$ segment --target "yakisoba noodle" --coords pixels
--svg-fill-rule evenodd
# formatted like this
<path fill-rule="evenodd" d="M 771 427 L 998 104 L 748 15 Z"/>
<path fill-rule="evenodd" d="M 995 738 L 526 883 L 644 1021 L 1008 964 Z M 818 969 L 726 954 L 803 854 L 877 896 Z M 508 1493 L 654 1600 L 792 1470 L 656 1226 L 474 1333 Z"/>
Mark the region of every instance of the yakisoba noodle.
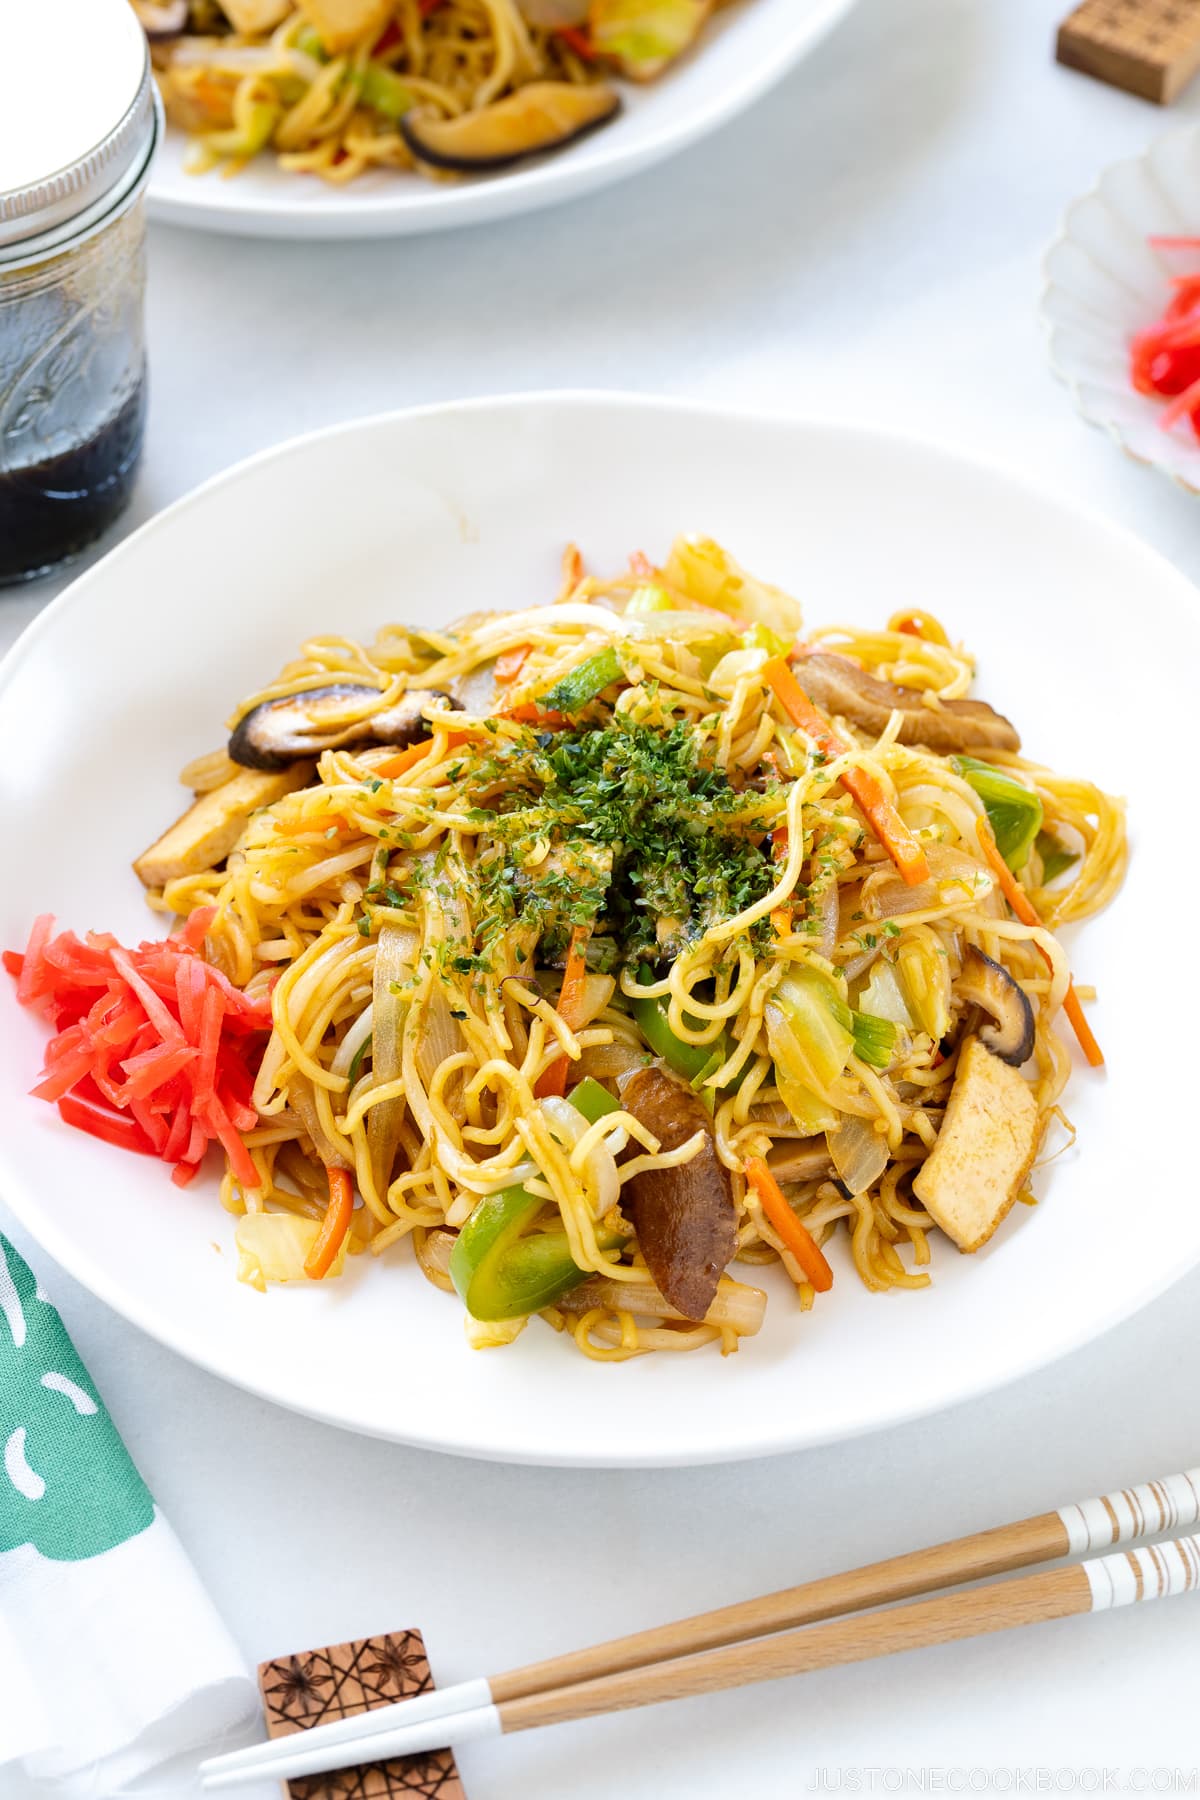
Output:
<path fill-rule="evenodd" d="M 882 631 L 837 625 L 805 633 L 794 601 L 748 576 L 713 544 L 679 541 L 662 570 L 642 561 L 612 581 L 586 576 L 572 553 L 558 601 L 510 614 L 477 614 L 443 632 L 386 627 L 370 649 L 338 635 L 311 639 L 277 680 L 239 707 L 233 745 L 289 695 L 322 707 L 318 730 L 346 741 L 415 693 L 421 716 L 411 747 L 347 741 L 324 750 L 301 786 L 253 814 L 226 865 L 168 881 L 153 903 L 173 914 L 215 904 L 204 953 L 243 991 L 270 994 L 273 1026 L 253 1091 L 260 1125 L 245 1135 L 259 1187 L 224 1176 L 222 1200 L 237 1215 L 246 1278 L 272 1276 L 271 1232 L 254 1215 L 320 1220 L 329 1206 L 326 1166 L 350 1171 L 359 1196 L 348 1247 L 393 1259 L 410 1239 L 425 1276 L 449 1291 L 456 1254 L 522 1194 L 507 1241 L 453 1271 L 486 1319 L 467 1322 L 474 1343 L 504 1343 L 521 1329 L 520 1293 L 593 1358 L 739 1342 L 763 1317 L 755 1268 L 781 1259 L 808 1308 L 823 1245 L 844 1231 L 858 1276 L 872 1290 L 926 1285 L 935 1221 L 912 1187 L 944 1130 L 956 1080 L 969 1055 L 1029 1097 L 1029 1154 L 1008 1195 L 1030 1200 L 1027 1172 L 1068 1080 L 1071 1053 L 1054 1026 L 1068 992 L 1069 962 L 1053 928 L 1094 914 L 1118 889 L 1126 857 L 1121 803 L 1000 747 L 977 764 L 900 738 L 958 732 L 973 662 L 928 615 L 895 616 Z M 875 733 L 845 715 L 797 726 L 788 682 L 816 694 L 819 671 L 896 684 L 903 700 Z M 987 1018 L 968 972 L 1001 987 L 1032 1034 L 1007 1062 L 978 1047 Z M 697 1318 L 664 1300 L 664 1228 L 670 1250 L 709 1296 Z M 1039 924 L 1014 917 L 994 864 L 1016 821 L 1025 846 L 1009 853 Z M 216 789 L 235 771 L 222 752 L 184 772 L 196 789 Z M 731 1273 L 699 1268 L 726 1225 Z M 684 1121 L 681 1140 L 663 1145 L 673 1111 Z"/>
<path fill-rule="evenodd" d="M 389 0 L 221 0 L 189 0 L 185 29 L 172 37 L 154 34 L 150 16 L 161 16 L 161 5 L 133 0 L 151 32 L 155 64 L 169 118 L 194 136 L 193 172 L 220 167 L 232 174 L 258 153 L 273 151 L 281 168 L 343 185 L 371 168 L 496 168 L 539 150 L 555 148 L 614 114 L 619 102 L 592 105 L 565 90 L 597 87 L 606 72 L 649 79 L 690 44 L 711 7 L 702 0 L 669 0 L 664 21 L 631 15 L 626 0 L 594 0 L 591 8 L 562 0 Z M 433 135 L 423 149 L 404 122 L 452 120 L 483 112 L 537 84 L 553 84 L 549 93 L 538 88 L 531 116 L 514 135 L 510 125 L 499 145 L 486 136 L 440 155 Z"/>

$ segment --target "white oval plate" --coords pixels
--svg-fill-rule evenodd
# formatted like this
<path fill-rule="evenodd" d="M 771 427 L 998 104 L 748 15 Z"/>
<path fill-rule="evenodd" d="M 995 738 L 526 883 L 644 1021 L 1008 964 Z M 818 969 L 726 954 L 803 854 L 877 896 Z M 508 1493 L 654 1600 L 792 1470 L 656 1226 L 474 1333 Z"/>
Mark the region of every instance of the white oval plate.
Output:
<path fill-rule="evenodd" d="M 862 1289 L 839 1240 L 833 1292 L 803 1316 L 785 1278 L 772 1278 L 766 1329 L 736 1355 L 657 1355 L 619 1366 L 591 1363 L 538 1322 L 506 1350 L 470 1352 L 457 1302 L 427 1284 L 406 1253 L 356 1260 L 344 1281 L 260 1295 L 234 1281 L 233 1221 L 220 1210 L 213 1174 L 180 1192 L 160 1163 L 114 1151 L 61 1125 L 53 1108 L 24 1096 L 39 1067 L 45 1029 L 2 993 L 0 1180 L 5 1198 L 51 1256 L 131 1321 L 202 1366 L 287 1406 L 373 1435 L 496 1459 L 580 1465 L 686 1464 L 796 1449 L 890 1424 L 980 1393 L 1092 1339 L 1200 1261 L 1200 1205 L 1178 1162 L 1195 1110 L 1191 1062 L 1170 1049 L 1171 1020 L 1151 924 L 1198 876 L 1196 836 L 1179 830 L 1177 786 L 1162 773 L 1191 765 L 1191 672 L 1200 661 L 1200 615 L 1192 586 L 1140 542 L 991 470 L 903 439 L 829 426 L 737 417 L 622 396 L 561 396 L 482 401 L 358 422 L 252 459 L 171 508 L 78 579 L 29 630 L 0 673 L 0 795 L 11 854 L 0 890 L 0 943 L 19 944 L 38 910 L 137 940 L 163 928 L 146 909 L 128 863 L 182 807 L 177 768 L 218 743 L 230 703 L 278 667 L 308 633 L 370 634 L 382 620 L 445 621 L 471 608 L 524 606 L 553 594 L 562 542 L 575 536 L 596 568 L 618 567 L 633 547 L 660 553 L 678 530 L 712 533 L 760 573 L 801 596 L 810 620 L 876 622 L 904 603 L 933 608 L 980 656 L 980 690 L 1019 722 L 1030 754 L 1129 794 L 1134 855 L 1125 893 L 1079 937 L 1076 972 L 1102 996 L 1090 1013 L 1110 1061 L 1104 1076 L 1077 1065 L 1067 1098 L 1079 1145 L 1038 1176 L 1041 1206 L 1017 1210 L 983 1253 L 966 1258 L 935 1237 L 933 1288 L 875 1296 Z M 1153 752 L 1114 727 L 1125 713 L 1130 632 L 1173 648 L 1160 662 Z"/>
<path fill-rule="evenodd" d="M 183 167 L 189 143 L 181 132 L 168 130 L 148 188 L 151 216 L 174 225 L 260 237 L 331 239 L 399 236 L 500 219 L 589 192 L 649 166 L 703 136 L 744 110 L 802 60 L 852 5 L 855 0 L 738 0 L 713 20 L 694 52 L 656 83 L 641 88 L 622 82 L 624 109 L 616 121 L 567 150 L 509 173 L 452 183 L 433 181 L 407 172 L 379 171 L 340 188 L 279 170 L 270 159 L 260 158 L 233 178 L 188 175 Z"/>

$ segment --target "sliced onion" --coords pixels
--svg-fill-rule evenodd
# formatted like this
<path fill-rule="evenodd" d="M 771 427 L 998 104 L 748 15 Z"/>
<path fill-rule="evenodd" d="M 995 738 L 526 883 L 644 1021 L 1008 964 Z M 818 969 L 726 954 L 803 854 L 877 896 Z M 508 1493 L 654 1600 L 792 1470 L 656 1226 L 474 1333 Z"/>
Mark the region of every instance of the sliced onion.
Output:
<path fill-rule="evenodd" d="M 869 1121 L 848 1115 L 836 1129 L 826 1133 L 829 1151 L 840 1180 L 853 1196 L 867 1190 L 887 1168 L 889 1153 L 885 1139 L 874 1129 Z"/>
<path fill-rule="evenodd" d="M 822 895 L 817 917 L 821 926 L 816 944 L 819 954 L 827 960 L 832 960 L 839 933 L 840 905 L 837 880 L 831 882 Z"/>
<path fill-rule="evenodd" d="M 689 638 L 711 639 L 715 637 L 735 635 L 738 628 L 736 620 L 716 616 L 711 612 L 676 610 L 663 610 L 645 614 L 623 615 L 622 621 L 627 635 L 640 639 Z"/>
<path fill-rule="evenodd" d="M 626 1311 L 641 1317 L 676 1320 L 684 1317 L 670 1305 L 655 1285 L 647 1280 L 627 1282 L 594 1276 L 554 1303 L 560 1309 L 578 1316 L 596 1308 L 614 1311 Z M 731 1328 L 741 1337 L 758 1333 L 765 1315 L 766 1294 L 759 1289 L 723 1275 L 703 1323 Z"/>
<path fill-rule="evenodd" d="M 738 680 L 745 676 L 759 673 L 767 659 L 765 650 L 740 648 L 728 652 L 720 658 L 707 679 L 707 685 L 718 691 L 731 690 Z M 722 628 L 728 632 L 728 624 Z"/>
<path fill-rule="evenodd" d="M 170 47 L 169 58 L 171 68 L 201 67 L 238 74 L 265 73 L 281 68 L 280 52 L 270 45 L 230 45 L 220 38 L 184 37 Z"/>
<path fill-rule="evenodd" d="M 455 696 L 464 712 L 471 717 L 486 719 L 494 712 L 497 704 L 497 686 L 495 676 L 496 659 L 488 659 L 456 679 L 453 684 Z"/>
<path fill-rule="evenodd" d="M 319 78 L 322 72 L 322 64 L 314 58 L 292 46 L 282 46 L 281 51 L 282 57 L 291 71 L 302 79 L 311 84 Z"/>
<path fill-rule="evenodd" d="M 416 963 L 420 941 L 414 929 L 385 924 L 380 930 L 374 963 L 371 1014 L 373 1022 L 372 1063 L 373 1087 L 396 1081 L 401 1074 L 403 1025 L 408 1003 L 403 988 Z M 383 1195 L 389 1183 L 404 1112 L 403 1097 L 395 1097 L 370 1108 L 366 1117 L 368 1146 L 377 1193 Z"/>
<path fill-rule="evenodd" d="M 583 602 L 563 602 L 507 613 L 498 614 L 472 632 L 475 648 L 489 651 L 493 643 L 509 639 L 519 640 L 522 634 L 552 626 L 569 625 L 599 630 L 608 638 L 627 634 L 628 626 L 624 619 L 602 608 Z"/>
<path fill-rule="evenodd" d="M 295 1072 L 288 1080 L 288 1103 L 299 1117 L 319 1159 L 326 1167 L 346 1169 L 351 1166 L 342 1151 L 327 1138 L 321 1126 L 310 1080 L 305 1076 Z"/>
<path fill-rule="evenodd" d="M 463 1047 L 462 1035 L 441 982 L 435 979 L 421 1022 L 420 1040 L 416 1052 L 417 1070 L 427 1092 L 439 1067 L 446 1059 L 459 1053 Z"/>
<path fill-rule="evenodd" d="M 460 1165 L 456 1166 L 454 1176 L 455 1184 L 469 1192 L 483 1196 L 502 1191 L 509 1187 L 524 1184 L 527 1180 L 540 1176 L 540 1171 L 532 1159 L 524 1159 L 505 1172 L 502 1177 L 483 1175 L 473 1176 Z"/>
<path fill-rule="evenodd" d="M 596 1018 L 609 1003 L 615 991 L 616 983 L 612 976 L 592 973 L 585 977 L 579 1006 L 572 1019 L 572 1025 L 575 1032 L 582 1030 Z"/>
<path fill-rule="evenodd" d="M 599 1080 L 609 1079 L 622 1076 L 636 1068 L 644 1067 L 647 1062 L 647 1052 L 617 1038 L 612 1044 L 591 1045 L 583 1051 L 579 1061 L 575 1066 L 580 1078 L 588 1074 Z"/>
<path fill-rule="evenodd" d="M 895 969 L 882 959 L 876 964 L 869 981 L 864 986 L 857 1002 L 859 1009 L 876 1017 L 883 1018 L 911 1032 L 916 1027 Z"/>
<path fill-rule="evenodd" d="M 940 845 L 931 845 L 925 850 L 933 879 L 916 886 L 908 886 L 899 875 L 891 871 L 868 877 L 862 887 L 862 908 L 868 919 L 886 919 L 940 907 L 948 902 L 942 890 L 950 884 L 966 883 L 956 891 L 965 899 L 975 890 L 975 883 L 982 877 L 990 891 L 991 878 L 978 861 L 963 851 Z"/>
<path fill-rule="evenodd" d="M 373 1007 L 368 1005 L 355 1021 L 343 1039 L 330 1065 L 331 1073 L 342 1076 L 348 1076 L 350 1068 L 359 1050 L 372 1033 Z"/>
<path fill-rule="evenodd" d="M 626 1134 L 619 1130 L 596 1142 L 586 1159 L 585 1167 L 590 1185 L 596 1194 L 594 1214 L 599 1218 L 619 1203 L 620 1183 L 614 1151 L 625 1148 Z M 573 1148 L 590 1128 L 583 1116 L 569 1101 L 558 1097 L 550 1096 L 540 1100 L 538 1104 L 555 1137 Z"/>
<path fill-rule="evenodd" d="M 177 38 L 186 30 L 188 19 L 188 0 L 148 0 L 132 0 L 133 8 L 150 42 L 157 44 Z"/>

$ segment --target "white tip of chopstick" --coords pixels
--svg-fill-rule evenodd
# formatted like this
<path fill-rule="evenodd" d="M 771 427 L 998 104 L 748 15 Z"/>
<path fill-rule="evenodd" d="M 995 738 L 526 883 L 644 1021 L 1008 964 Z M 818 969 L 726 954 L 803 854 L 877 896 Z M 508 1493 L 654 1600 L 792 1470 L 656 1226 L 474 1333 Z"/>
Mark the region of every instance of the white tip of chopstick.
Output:
<path fill-rule="evenodd" d="M 274 1741 L 270 1748 L 289 1752 L 261 1763 L 215 1772 L 215 1764 L 225 1759 L 215 1759 L 200 1781 L 204 1791 L 215 1791 L 249 1784 L 266 1776 L 281 1782 L 367 1762 L 376 1762 L 501 1735 L 502 1725 L 498 1708 L 490 1704 L 476 1709 L 409 1724 L 340 1743 L 327 1743 L 314 1749 L 306 1745 L 303 1731 Z"/>
<path fill-rule="evenodd" d="M 491 1708 L 492 1695 L 487 1678 L 479 1678 L 420 1694 L 394 1704 L 318 1726 L 307 1731 L 242 1748 L 202 1762 L 199 1766 L 202 1787 L 216 1789 L 264 1779 L 282 1780 L 403 1753 L 399 1750 L 376 1749 L 375 1742 L 416 1728 L 430 1732 L 429 1741 L 412 1745 L 412 1750 L 442 1747 L 451 1741 L 449 1728 L 439 1734 L 437 1721 Z M 371 1741 L 371 1756 L 356 1754 L 354 1747 Z M 304 1767 L 289 1767 L 300 1758 Z"/>

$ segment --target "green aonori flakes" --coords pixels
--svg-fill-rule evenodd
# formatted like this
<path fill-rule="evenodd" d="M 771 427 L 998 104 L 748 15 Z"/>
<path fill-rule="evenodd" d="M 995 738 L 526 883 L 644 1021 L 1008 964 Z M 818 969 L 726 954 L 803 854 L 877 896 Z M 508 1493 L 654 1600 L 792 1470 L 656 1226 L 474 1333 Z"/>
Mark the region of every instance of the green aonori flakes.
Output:
<path fill-rule="evenodd" d="M 664 925 L 674 946 L 698 935 L 714 921 L 735 915 L 770 891 L 775 873 L 760 821 L 761 794 L 736 791 L 723 770 L 702 759 L 700 738 L 683 723 L 664 731 L 616 715 L 600 729 L 547 732 L 504 745 L 467 775 L 472 822 L 483 825 L 475 871 L 491 932 L 519 923 L 538 932 L 552 953 L 577 924 L 614 939 L 626 956 L 662 949 Z"/>

